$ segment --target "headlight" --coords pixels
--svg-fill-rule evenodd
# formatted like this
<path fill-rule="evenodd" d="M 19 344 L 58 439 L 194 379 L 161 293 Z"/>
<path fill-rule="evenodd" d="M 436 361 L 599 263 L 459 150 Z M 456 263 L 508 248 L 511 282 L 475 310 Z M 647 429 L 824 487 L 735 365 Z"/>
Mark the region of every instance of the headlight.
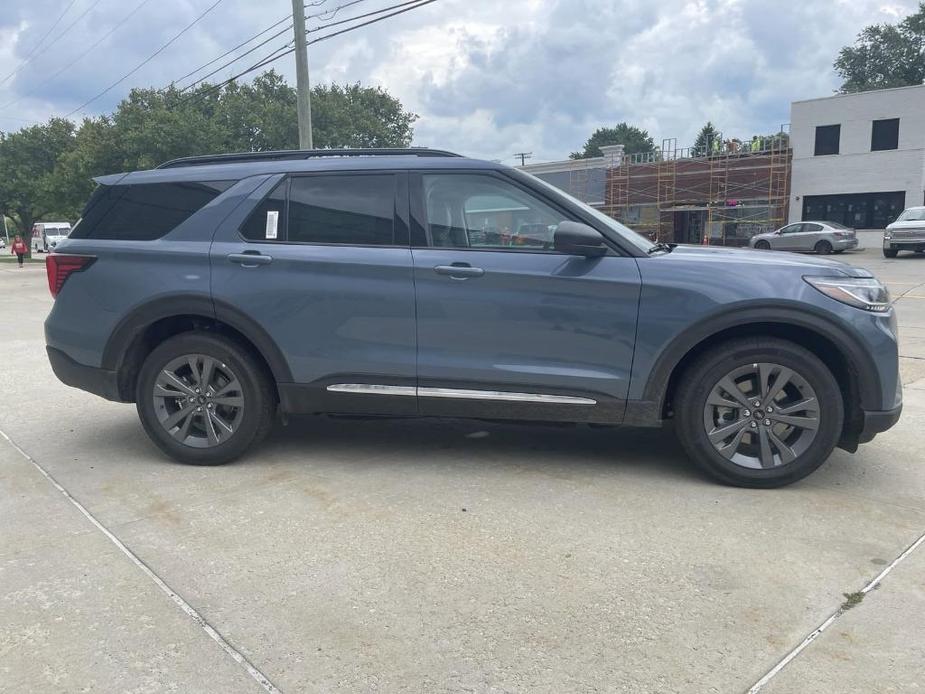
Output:
<path fill-rule="evenodd" d="M 821 292 L 838 301 L 866 311 L 877 312 L 887 312 L 891 305 L 891 299 L 887 288 L 878 280 L 874 278 L 832 277 L 803 277 L 807 282 Z"/>
<path fill-rule="evenodd" d="M 883 235 L 884 240 L 891 240 L 892 236 L 892 233 L 888 231 L 885 231 Z"/>

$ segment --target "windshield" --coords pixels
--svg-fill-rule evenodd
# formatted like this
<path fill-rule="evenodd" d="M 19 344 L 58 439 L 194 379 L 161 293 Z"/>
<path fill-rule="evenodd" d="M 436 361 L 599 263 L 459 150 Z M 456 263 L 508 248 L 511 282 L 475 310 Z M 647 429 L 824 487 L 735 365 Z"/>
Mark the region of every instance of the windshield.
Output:
<path fill-rule="evenodd" d="M 517 170 L 517 175 L 527 176 L 535 183 L 543 188 L 567 199 L 571 202 L 581 207 L 581 209 L 591 215 L 616 234 L 622 239 L 626 241 L 643 252 L 647 252 L 655 245 L 650 240 L 596 209 L 581 201 L 562 190 L 531 174 Z"/>
<path fill-rule="evenodd" d="M 896 221 L 925 221 L 925 208 L 912 208 L 904 211 Z"/>

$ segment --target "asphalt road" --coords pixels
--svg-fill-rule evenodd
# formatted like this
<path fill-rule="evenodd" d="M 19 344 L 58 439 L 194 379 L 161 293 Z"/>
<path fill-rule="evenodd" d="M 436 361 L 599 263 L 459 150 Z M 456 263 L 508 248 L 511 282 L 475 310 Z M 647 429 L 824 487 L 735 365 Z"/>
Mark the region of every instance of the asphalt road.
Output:
<path fill-rule="evenodd" d="M 370 422 L 298 418 L 240 463 L 210 470 L 167 462 L 145 438 L 132 406 L 109 403 L 56 382 L 43 353 L 42 322 L 51 304 L 42 267 L 0 264 L 0 399 L 0 691 L 262 692 L 743 692 L 757 684 L 766 692 L 895 692 L 925 689 L 925 543 L 907 551 L 925 532 L 925 458 L 920 435 L 925 423 L 925 256 L 882 259 L 875 236 L 864 237 L 865 249 L 841 257 L 877 272 L 898 298 L 906 405 L 899 425 L 853 455 L 837 450 L 822 469 L 798 485 L 772 492 L 720 487 L 693 471 L 668 431 L 615 431 L 440 421 Z M 832 617 L 825 632 L 806 639 Z"/>

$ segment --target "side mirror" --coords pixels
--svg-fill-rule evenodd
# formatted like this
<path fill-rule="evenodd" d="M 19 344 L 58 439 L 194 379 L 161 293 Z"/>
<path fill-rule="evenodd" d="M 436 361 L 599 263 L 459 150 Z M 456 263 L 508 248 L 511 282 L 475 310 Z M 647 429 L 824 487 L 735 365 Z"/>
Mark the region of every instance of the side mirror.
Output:
<path fill-rule="evenodd" d="M 604 256 L 608 250 L 600 233 L 586 224 L 570 221 L 563 221 L 558 226 L 554 236 L 554 249 L 563 254 L 584 256 L 588 258 Z"/>

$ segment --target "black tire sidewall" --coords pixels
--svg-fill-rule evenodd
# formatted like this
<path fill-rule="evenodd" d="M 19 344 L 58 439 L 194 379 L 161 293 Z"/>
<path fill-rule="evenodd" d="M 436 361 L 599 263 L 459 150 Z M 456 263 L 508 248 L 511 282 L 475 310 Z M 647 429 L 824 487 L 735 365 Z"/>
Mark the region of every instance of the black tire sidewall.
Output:
<path fill-rule="evenodd" d="M 169 339 L 154 349 L 143 363 L 136 385 L 136 408 L 146 433 L 163 452 L 179 462 L 196 465 L 217 465 L 229 462 L 240 456 L 259 438 L 265 426 L 264 418 L 267 414 L 266 390 L 261 372 L 245 349 L 227 338 L 200 333 L 185 333 Z M 155 379 L 164 366 L 175 358 L 188 354 L 206 354 L 228 365 L 241 384 L 245 411 L 238 428 L 227 441 L 211 448 L 197 448 L 185 445 L 173 439 L 160 423 L 155 412 L 152 394 Z"/>
<path fill-rule="evenodd" d="M 760 241 L 756 243 L 756 249 L 763 250 L 770 250 L 770 245 L 768 242 L 764 241 Z"/>
<path fill-rule="evenodd" d="M 823 255 L 827 255 L 833 253 L 833 246 L 827 241 L 818 241 L 814 248 L 814 249 L 817 254 Z"/>
<path fill-rule="evenodd" d="M 810 474 L 826 461 L 840 438 L 844 417 L 844 405 L 841 392 L 833 375 L 818 357 L 798 345 L 781 340 L 739 341 L 718 346 L 714 356 L 706 356 L 695 363 L 680 386 L 676 414 L 678 435 L 688 455 L 702 468 L 721 481 L 738 486 L 765 488 L 777 487 L 792 483 Z M 757 362 L 772 362 L 793 369 L 807 380 L 816 393 L 820 407 L 820 426 L 810 447 L 794 463 L 767 469 L 753 469 L 741 467 L 722 456 L 710 443 L 703 425 L 703 410 L 710 391 L 721 378 L 735 368 Z"/>

